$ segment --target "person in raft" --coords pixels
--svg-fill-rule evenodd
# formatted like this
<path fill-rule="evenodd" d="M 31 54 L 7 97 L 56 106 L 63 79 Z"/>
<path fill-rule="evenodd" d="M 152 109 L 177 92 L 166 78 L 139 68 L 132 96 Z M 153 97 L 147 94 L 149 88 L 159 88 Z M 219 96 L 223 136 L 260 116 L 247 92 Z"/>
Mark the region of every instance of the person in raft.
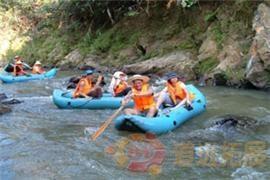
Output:
<path fill-rule="evenodd" d="M 40 61 L 36 61 L 34 65 L 33 64 L 32 73 L 35 74 L 41 74 L 45 73 L 45 70 L 43 69 Z"/>
<path fill-rule="evenodd" d="M 23 66 L 24 67 L 29 69 L 33 69 L 26 63 L 25 63 L 21 57 L 16 55 L 14 58 L 14 64 L 12 64 L 14 68 L 16 64 L 16 62 L 21 61 Z"/>
<path fill-rule="evenodd" d="M 170 110 L 172 110 L 181 106 L 186 103 L 189 105 L 191 104 L 191 100 L 193 95 L 189 93 L 184 83 L 179 80 L 177 74 L 173 72 L 169 73 L 168 72 L 165 76 L 165 80 L 167 81 L 166 86 L 159 94 L 157 100 L 156 107 L 160 112 L 160 106 L 163 105 L 171 107 L 174 107 Z"/>
<path fill-rule="evenodd" d="M 14 76 L 17 76 L 28 75 L 28 73 L 24 71 L 23 67 L 23 63 L 21 61 L 17 61 L 14 66 L 13 71 Z"/>
<path fill-rule="evenodd" d="M 87 98 L 91 97 L 94 98 L 98 98 L 102 97 L 102 89 L 100 86 L 100 84 L 102 80 L 102 75 L 99 75 L 97 82 L 95 84 L 91 83 L 93 82 L 93 71 L 91 70 L 87 70 L 85 75 L 83 75 L 76 87 L 76 88 L 73 94 L 73 98 Z"/>
<path fill-rule="evenodd" d="M 129 108 L 125 109 L 124 112 L 127 115 L 145 115 L 148 117 L 153 117 L 156 113 L 156 107 L 154 99 L 154 94 L 153 90 L 149 85 L 149 79 L 147 76 L 137 75 L 133 75 L 128 81 L 132 88 L 130 93 L 123 98 L 122 104 L 126 104 L 132 97 L 133 100 L 135 105 L 133 109 Z"/>
<path fill-rule="evenodd" d="M 121 97 L 127 95 L 131 88 L 128 84 L 127 81 L 127 75 L 124 73 L 120 71 L 116 71 L 113 76 L 110 84 L 108 89 L 111 94 L 115 97 Z"/>

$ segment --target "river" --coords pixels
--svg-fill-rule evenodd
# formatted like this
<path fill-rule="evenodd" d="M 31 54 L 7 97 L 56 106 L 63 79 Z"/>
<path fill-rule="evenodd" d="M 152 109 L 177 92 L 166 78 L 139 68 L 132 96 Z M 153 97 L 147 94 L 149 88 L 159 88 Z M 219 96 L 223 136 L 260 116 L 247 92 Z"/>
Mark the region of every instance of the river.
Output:
<path fill-rule="evenodd" d="M 200 88 L 207 98 L 207 111 L 203 114 L 186 122 L 175 131 L 155 137 L 162 147 L 163 154 L 158 165 L 153 165 L 145 172 L 133 172 L 127 166 L 134 161 L 149 162 L 155 150 L 146 140 L 141 141 L 133 140 L 126 138 L 131 136 L 144 138 L 146 136 L 117 131 L 111 124 L 102 135 L 94 142 L 89 139 L 89 134 L 95 131 L 114 111 L 110 110 L 60 110 L 53 103 L 51 97 L 54 88 L 64 88 L 67 77 L 77 73 L 71 72 L 60 72 L 56 79 L 14 84 L 0 84 L 0 91 L 6 93 L 9 98 L 16 98 L 23 101 L 23 103 L 12 106 L 13 112 L 0 116 L 0 179 L 6 180 L 13 179 L 125 179 L 146 179 L 150 178 L 167 179 L 270 179 L 270 164 L 269 160 L 270 150 L 268 146 L 270 141 L 270 93 L 252 90 L 240 90 L 221 87 L 206 87 Z M 228 114 L 250 117 L 245 121 L 253 123 L 244 126 L 237 127 L 225 126 L 219 127 L 215 122 Z M 256 156 L 258 159 L 248 159 Z M 257 120 L 254 125 L 252 119 Z M 257 149 L 259 153 L 252 153 Z M 253 150 L 250 154 L 249 147 Z"/>

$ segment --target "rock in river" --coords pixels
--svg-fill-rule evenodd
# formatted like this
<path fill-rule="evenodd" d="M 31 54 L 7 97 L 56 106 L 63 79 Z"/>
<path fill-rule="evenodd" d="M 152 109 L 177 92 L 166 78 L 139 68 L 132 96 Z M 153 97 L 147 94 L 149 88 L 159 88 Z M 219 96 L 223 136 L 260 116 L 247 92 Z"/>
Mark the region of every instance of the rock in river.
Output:
<path fill-rule="evenodd" d="M 0 103 L 0 115 L 2 115 L 6 113 L 11 112 L 11 108 L 8 106 Z"/>

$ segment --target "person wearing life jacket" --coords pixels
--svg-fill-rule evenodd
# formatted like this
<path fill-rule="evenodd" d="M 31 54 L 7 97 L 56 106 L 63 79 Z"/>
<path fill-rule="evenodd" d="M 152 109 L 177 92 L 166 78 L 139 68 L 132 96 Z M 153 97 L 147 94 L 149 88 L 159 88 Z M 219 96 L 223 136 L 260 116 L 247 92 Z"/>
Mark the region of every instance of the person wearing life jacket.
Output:
<path fill-rule="evenodd" d="M 186 103 L 190 105 L 191 103 L 192 98 L 193 95 L 189 93 L 184 83 L 179 80 L 177 74 L 173 72 L 169 73 L 168 72 L 165 76 L 166 81 L 166 87 L 159 93 L 156 105 L 156 107 L 159 111 L 161 105 L 163 104 L 166 106 L 174 107 L 171 110 L 179 107 Z"/>
<path fill-rule="evenodd" d="M 98 98 L 102 97 L 102 87 L 101 89 L 100 84 L 101 82 L 103 77 L 100 74 L 97 81 L 94 85 L 93 80 L 93 72 L 92 70 L 88 70 L 85 75 L 83 75 L 76 87 L 76 88 L 73 94 L 73 98 L 90 98 L 88 97 Z"/>
<path fill-rule="evenodd" d="M 14 66 L 13 72 L 14 76 L 28 75 L 28 73 L 26 73 L 23 69 L 23 63 L 21 61 L 17 61 Z"/>
<path fill-rule="evenodd" d="M 41 63 L 40 61 L 36 61 L 34 65 L 33 64 L 32 73 L 35 74 L 41 74 L 45 73 L 45 70 L 42 68 Z"/>
<path fill-rule="evenodd" d="M 19 56 L 15 56 L 14 59 L 14 64 L 11 65 L 15 66 L 16 62 L 21 61 L 24 68 L 31 69 L 32 69 L 28 64 L 24 62 L 22 58 Z"/>
<path fill-rule="evenodd" d="M 115 72 L 112 78 L 111 82 L 109 86 L 109 92 L 115 97 L 119 97 L 127 95 L 131 88 L 128 84 L 127 81 L 127 75 L 124 73 L 120 71 L 116 71 L 118 72 Z"/>
<path fill-rule="evenodd" d="M 65 88 L 70 89 L 74 89 L 78 86 L 77 85 L 82 77 L 86 75 L 84 73 L 83 75 L 75 76 L 71 77 L 67 82 L 67 87 Z M 98 82 L 99 75 L 96 76 L 94 73 L 92 79 L 92 84 L 96 84 L 97 80 Z M 101 82 L 99 86 L 102 88 L 106 85 L 106 83 L 103 75 L 102 78 Z M 101 71 L 97 71 L 93 69 L 94 70 L 88 69 L 94 72 L 97 72 L 98 74 L 102 73 Z"/>
<path fill-rule="evenodd" d="M 146 114 L 147 117 L 152 117 L 156 114 L 156 109 L 154 97 L 154 93 L 152 89 L 149 85 L 148 83 L 150 79 L 146 76 L 138 75 L 134 75 L 128 80 L 129 84 L 131 84 L 132 88 L 131 92 L 126 95 L 123 100 L 122 104 L 125 104 L 132 98 L 134 102 L 134 107 L 133 109 L 129 108 L 125 109 L 124 111 L 126 115 L 135 115 Z"/>

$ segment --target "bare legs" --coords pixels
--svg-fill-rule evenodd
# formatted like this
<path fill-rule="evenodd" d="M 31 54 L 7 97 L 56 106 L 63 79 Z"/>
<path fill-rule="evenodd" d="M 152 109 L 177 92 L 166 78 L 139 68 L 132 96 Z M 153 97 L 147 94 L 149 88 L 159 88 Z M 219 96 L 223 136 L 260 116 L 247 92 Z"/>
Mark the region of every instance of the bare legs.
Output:
<path fill-rule="evenodd" d="M 156 107 L 154 106 L 152 107 L 147 111 L 141 112 L 136 109 L 134 109 L 128 108 L 124 110 L 124 113 L 127 115 L 138 115 L 142 113 L 147 112 L 147 117 L 153 117 L 155 115 L 156 111 Z"/>
<path fill-rule="evenodd" d="M 155 106 L 154 106 L 150 108 L 147 114 L 147 117 L 153 117 L 156 113 L 157 110 Z"/>

